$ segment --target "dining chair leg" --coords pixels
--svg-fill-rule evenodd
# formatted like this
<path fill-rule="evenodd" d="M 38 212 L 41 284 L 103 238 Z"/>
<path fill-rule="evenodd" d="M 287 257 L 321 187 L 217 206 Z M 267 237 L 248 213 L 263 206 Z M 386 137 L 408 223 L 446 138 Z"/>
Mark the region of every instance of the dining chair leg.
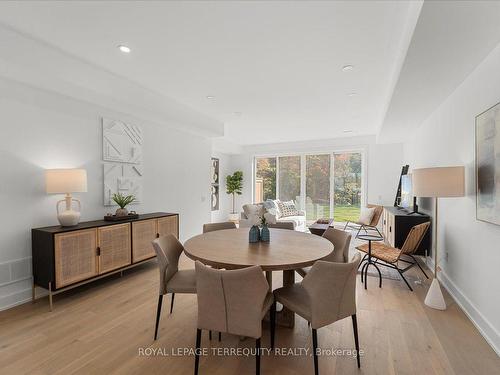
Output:
<path fill-rule="evenodd" d="M 219 332 L 218 337 L 218 341 L 221 342 L 221 332 Z"/>
<path fill-rule="evenodd" d="M 260 357 L 261 341 L 259 337 L 257 340 L 256 338 L 256 375 L 260 375 Z"/>
<path fill-rule="evenodd" d="M 159 295 L 158 303 L 157 306 L 156 323 L 155 327 L 154 340 L 158 339 L 157 338 L 158 329 L 159 325 L 160 318 L 162 305 L 162 301 L 163 295 Z"/>
<path fill-rule="evenodd" d="M 199 355 L 201 343 L 201 329 L 197 329 L 196 342 L 195 359 L 195 363 L 194 374 L 196 375 L 198 374 L 199 360 Z"/>
<path fill-rule="evenodd" d="M 346 230 L 350 222 L 348 221 L 347 221 L 344 228 L 344 232 Z"/>
<path fill-rule="evenodd" d="M 175 293 L 172 293 L 171 302 L 170 310 L 170 314 L 172 314 L 174 303 L 174 301 Z"/>
<path fill-rule="evenodd" d="M 318 365 L 317 348 L 318 347 L 317 340 L 317 330 L 313 328 L 312 331 L 313 350 L 313 354 L 314 366 L 315 375 L 318 375 L 319 373 Z"/>
<path fill-rule="evenodd" d="M 213 331 L 209 330 L 209 340 L 212 340 L 212 332 Z"/>
<path fill-rule="evenodd" d="M 354 334 L 355 345 L 357 356 L 357 364 L 358 368 L 360 368 L 360 364 L 359 345 L 358 330 L 357 323 L 357 319 L 356 314 L 354 314 L 350 317 L 352 317 L 353 330 Z"/>
<path fill-rule="evenodd" d="M 270 320 L 271 336 L 270 340 L 271 344 L 271 349 L 274 350 L 275 342 L 275 334 L 276 306 L 276 302 L 275 300 L 271 306 L 270 313 Z"/>

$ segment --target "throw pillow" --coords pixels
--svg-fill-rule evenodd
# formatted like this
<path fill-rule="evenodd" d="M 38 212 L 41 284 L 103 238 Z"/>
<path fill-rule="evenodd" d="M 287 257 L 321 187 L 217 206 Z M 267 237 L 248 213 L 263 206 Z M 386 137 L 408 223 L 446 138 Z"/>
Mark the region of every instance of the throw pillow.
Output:
<path fill-rule="evenodd" d="M 366 225 L 368 225 L 370 224 L 372 219 L 375 212 L 375 207 L 371 208 L 362 208 L 358 222 L 358 223 Z"/>
<path fill-rule="evenodd" d="M 280 202 L 279 203 L 280 210 L 283 218 L 284 217 L 296 216 L 298 215 L 298 211 L 293 200 L 290 201 Z"/>
<path fill-rule="evenodd" d="M 280 213 L 279 208 L 277 204 L 277 201 L 269 199 L 264 202 L 264 207 L 266 211 L 270 214 L 276 216 L 274 217 L 279 218 L 281 216 Z"/>

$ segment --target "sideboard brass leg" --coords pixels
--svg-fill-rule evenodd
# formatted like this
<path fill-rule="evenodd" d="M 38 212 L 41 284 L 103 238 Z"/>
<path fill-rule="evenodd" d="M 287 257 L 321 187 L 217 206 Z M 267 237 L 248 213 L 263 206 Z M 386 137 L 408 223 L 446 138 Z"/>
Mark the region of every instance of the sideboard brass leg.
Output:
<path fill-rule="evenodd" d="M 50 281 L 48 285 L 49 289 L 49 308 L 52 313 L 53 308 L 52 297 L 52 288 L 51 283 Z"/>

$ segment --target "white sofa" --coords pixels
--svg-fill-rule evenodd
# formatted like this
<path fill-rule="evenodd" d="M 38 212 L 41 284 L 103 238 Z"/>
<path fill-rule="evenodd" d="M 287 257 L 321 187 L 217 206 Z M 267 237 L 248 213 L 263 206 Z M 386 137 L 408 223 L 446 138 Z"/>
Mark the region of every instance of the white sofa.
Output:
<path fill-rule="evenodd" d="M 260 217 L 264 216 L 267 222 L 271 224 L 278 222 L 292 222 L 296 231 L 306 231 L 306 215 L 304 211 L 298 211 L 299 215 L 295 216 L 287 216 L 279 217 L 276 215 L 267 211 L 265 208 L 263 203 L 259 203 L 257 204 L 245 204 L 243 207 L 243 211 L 241 214 L 241 218 L 239 223 L 240 227 L 249 227 L 258 222 Z"/>

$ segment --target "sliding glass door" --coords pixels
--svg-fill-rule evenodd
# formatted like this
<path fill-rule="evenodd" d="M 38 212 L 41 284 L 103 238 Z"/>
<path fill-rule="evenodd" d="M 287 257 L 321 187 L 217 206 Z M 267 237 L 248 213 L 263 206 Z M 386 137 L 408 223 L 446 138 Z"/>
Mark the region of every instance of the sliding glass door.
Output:
<path fill-rule="evenodd" d="M 301 184 L 300 186 L 301 178 L 301 156 L 284 156 L 278 158 L 278 195 L 280 200 L 285 201 L 293 200 L 297 202 L 301 202 L 300 192 Z"/>
<path fill-rule="evenodd" d="M 335 222 L 341 222 L 358 219 L 363 199 L 363 152 L 348 151 L 346 152 L 318 153 L 308 153 L 284 156 L 262 157 L 255 158 L 254 201 L 258 203 L 270 199 L 279 199 L 283 201 L 295 200 L 298 209 L 306 212 L 306 219 L 309 224 L 321 218 L 333 218 Z"/>
<path fill-rule="evenodd" d="M 334 167 L 334 200 L 333 215 L 334 221 L 339 222 L 358 220 L 361 206 L 362 181 L 361 177 L 362 167 L 362 157 L 361 153 L 356 153 L 336 153 L 333 155 Z"/>
<path fill-rule="evenodd" d="M 255 189 L 255 202 L 259 203 L 263 202 L 268 199 L 276 199 L 276 158 L 256 158 Z"/>
<path fill-rule="evenodd" d="M 306 200 L 305 204 L 306 212 L 306 220 L 309 222 L 315 221 L 320 218 L 326 218 L 330 217 L 330 154 L 324 154 L 322 155 L 306 155 Z"/>

